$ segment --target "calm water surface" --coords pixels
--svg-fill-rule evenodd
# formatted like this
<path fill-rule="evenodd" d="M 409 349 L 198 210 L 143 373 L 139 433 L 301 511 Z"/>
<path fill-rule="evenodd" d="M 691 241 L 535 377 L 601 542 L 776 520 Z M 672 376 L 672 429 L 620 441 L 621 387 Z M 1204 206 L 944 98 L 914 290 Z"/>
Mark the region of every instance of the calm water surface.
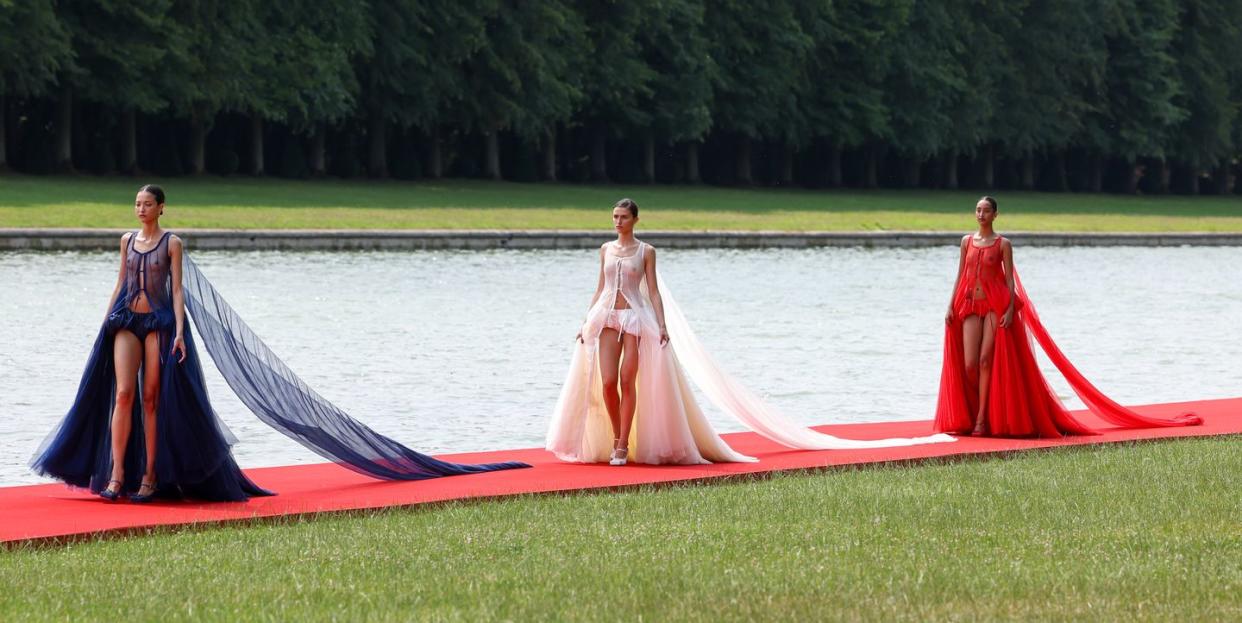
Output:
<path fill-rule="evenodd" d="M 201 269 L 250 325 L 311 387 L 372 427 L 420 450 L 436 453 L 539 446 L 567 367 L 572 341 L 595 287 L 598 262 L 595 251 L 392 252 L 388 253 L 195 252 Z M 944 313 L 956 264 L 956 249 L 661 251 L 660 270 L 704 342 L 725 367 L 796 419 L 807 424 L 931 418 L 940 369 Z M 1242 263 L 1242 248 L 1018 248 L 1016 260 L 1028 290 L 1061 347 L 1097 385 L 1125 404 L 1242 396 L 1242 288 L 1230 269 Z M 114 282 L 118 261 L 115 253 L 6 253 L 0 261 L 0 486 L 41 481 L 25 465 L 39 444 L 70 404 Z M 241 441 L 234 452 L 244 468 L 323 460 L 261 423 L 239 403 L 211 365 L 206 365 L 214 406 Z M 739 430 L 733 421 L 707 409 L 721 431 Z M 1050 373 L 1056 391 L 1068 395 L 1068 385 Z"/>

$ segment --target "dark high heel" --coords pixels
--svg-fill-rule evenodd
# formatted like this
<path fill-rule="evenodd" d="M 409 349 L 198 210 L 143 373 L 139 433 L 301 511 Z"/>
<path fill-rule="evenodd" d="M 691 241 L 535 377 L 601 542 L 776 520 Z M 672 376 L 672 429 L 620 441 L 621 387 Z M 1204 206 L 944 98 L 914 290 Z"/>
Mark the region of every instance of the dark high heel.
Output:
<path fill-rule="evenodd" d="M 147 503 L 153 500 L 156 490 L 155 483 L 150 483 L 142 482 L 138 493 L 130 496 L 130 501 L 133 503 Z M 148 490 L 147 494 L 141 494 L 144 489 Z"/>
<path fill-rule="evenodd" d="M 115 501 L 121 494 L 121 490 L 123 485 L 122 481 L 113 479 L 108 482 L 108 486 L 98 494 L 100 497 L 108 501 Z M 115 491 L 111 490 L 110 485 L 114 483 L 119 484 Z"/>

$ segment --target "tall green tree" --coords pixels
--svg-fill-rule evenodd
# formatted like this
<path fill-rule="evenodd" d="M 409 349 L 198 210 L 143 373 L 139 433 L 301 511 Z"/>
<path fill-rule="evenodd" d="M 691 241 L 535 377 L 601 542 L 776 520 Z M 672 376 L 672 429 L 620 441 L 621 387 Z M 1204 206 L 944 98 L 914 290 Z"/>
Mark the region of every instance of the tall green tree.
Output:
<path fill-rule="evenodd" d="M 370 168 L 373 175 L 385 175 L 388 167 L 386 161 L 388 128 L 392 123 L 402 128 L 421 128 L 430 135 L 429 156 L 431 177 L 440 177 L 444 171 L 439 127 L 452 116 L 452 108 L 464 100 L 465 82 L 460 66 L 486 44 L 485 12 L 492 9 L 487 2 L 443 0 L 404 0 L 372 3 L 369 10 L 370 28 L 373 33 L 373 52 L 359 58 L 357 71 L 363 86 L 363 111 L 367 117 Z"/>
<path fill-rule="evenodd" d="M 700 182 L 698 145 L 712 125 L 712 110 L 713 85 L 719 78 L 719 69 L 711 55 L 711 45 L 705 27 L 704 4 L 697 0 L 669 0 L 655 5 L 647 21 L 638 34 L 640 50 L 648 67 L 653 71 L 647 94 L 639 99 L 638 106 L 650 113 L 648 127 L 641 130 L 643 142 L 643 179 L 648 182 L 655 181 L 655 148 L 657 140 L 671 144 L 685 143 L 685 180 L 692 183 Z"/>
<path fill-rule="evenodd" d="M 45 95 L 56 83 L 57 76 L 72 62 L 72 51 L 67 30 L 56 13 L 52 0 L 0 0 L 0 33 L 10 33 L 0 37 L 0 171 L 8 167 L 7 142 L 8 118 L 6 96 L 27 97 Z M 12 36 L 20 32 L 22 37 Z M 28 42 L 38 42 L 34 46 Z"/>
<path fill-rule="evenodd" d="M 827 150 L 825 181 L 831 187 L 842 186 L 842 150 L 861 147 L 868 137 L 888 136 L 889 130 L 889 115 L 884 95 L 883 81 L 893 62 L 890 43 L 908 19 L 909 2 L 893 2 L 885 0 L 870 0 L 866 2 L 842 3 L 806 2 L 800 20 L 815 44 L 809 58 L 801 103 L 811 136 L 822 142 Z"/>
<path fill-rule="evenodd" d="M 189 163 L 188 170 L 193 174 L 203 174 L 206 168 L 205 152 L 206 138 L 218 114 L 223 111 L 250 112 L 253 103 L 258 47 L 254 42 L 264 35 L 260 20 L 255 19 L 262 9 L 257 0 L 178 0 L 170 10 L 179 43 L 176 54 L 170 56 L 167 77 L 167 95 L 173 108 L 180 117 L 188 120 L 190 128 Z"/>
<path fill-rule="evenodd" d="M 75 61 L 63 70 L 58 97 L 56 166 L 62 170 L 72 170 L 73 144 L 83 142 L 72 140 L 73 116 L 76 99 L 97 102 L 120 112 L 122 117 L 122 168 L 132 172 L 136 164 L 135 115 L 137 111 L 154 112 L 168 105 L 161 84 L 161 67 L 173 40 L 166 17 L 172 0 L 100 0 L 96 2 L 72 2 L 61 4 L 57 9 L 69 33 Z"/>
<path fill-rule="evenodd" d="M 1242 114 L 1237 114 L 1235 118 L 1231 135 L 1234 148 L 1231 155 L 1223 158 L 1216 175 L 1216 191 L 1224 195 L 1235 192 L 1237 171 L 1236 165 L 1242 158 Z M 1227 80 L 1230 86 L 1231 100 L 1242 109 L 1242 69 L 1231 73 Z"/>
<path fill-rule="evenodd" d="M 484 4 L 486 42 L 461 65 L 466 97 L 456 109 L 462 127 L 482 134 L 484 141 L 484 173 L 491 179 L 502 179 L 499 145 L 499 132 L 511 131 L 528 140 L 538 140 L 557 124 L 568 121 L 580 102 L 582 91 L 576 59 L 587 47 L 583 17 L 565 0 L 495 0 Z"/>
<path fill-rule="evenodd" d="M 1007 11 L 996 19 L 997 30 L 1004 33 L 1004 45 L 997 50 L 1003 55 L 1003 63 L 988 73 L 997 77 L 998 91 L 993 137 L 1003 146 L 1005 153 L 1021 161 L 1021 187 L 1030 191 L 1036 184 L 1036 155 L 1049 153 L 1057 163 L 1055 185 L 1064 189 L 1066 182 L 1063 153 L 1082 130 L 1085 116 L 1093 110 L 1088 94 L 1098 89 L 1105 69 L 1106 52 L 1096 24 L 1084 3 L 1073 0 L 1050 0 L 1046 1 L 1010 0 Z"/>
<path fill-rule="evenodd" d="M 804 134 L 805 122 L 797 103 L 799 82 L 805 74 L 804 67 L 813 44 L 812 38 L 801 28 L 793 0 L 779 0 L 765 4 L 764 10 L 758 12 L 752 3 L 741 0 L 707 0 L 705 23 L 713 42 L 712 55 L 720 69 L 718 82 L 715 86 L 713 105 L 715 127 L 737 138 L 735 180 L 742 184 L 753 184 L 752 146 L 753 140 L 766 138 L 790 143 Z"/>
<path fill-rule="evenodd" d="M 250 108 L 251 132 L 251 173 L 257 175 L 264 173 L 263 122 L 267 120 L 287 123 L 301 134 L 311 134 L 316 140 L 311 159 L 313 167 L 321 174 L 323 166 L 322 124 L 343 119 L 353 111 L 358 85 L 354 72 L 354 56 L 370 52 L 370 34 L 364 6 L 348 0 L 270 0 L 259 5 L 259 12 L 254 16 L 265 36 L 248 43 L 251 64 L 245 76 L 250 84 L 245 97 Z"/>
<path fill-rule="evenodd" d="M 954 8 L 963 18 L 956 26 L 958 43 L 955 55 L 962 69 L 964 89 L 957 92 L 957 98 L 949 107 L 950 122 L 938 169 L 942 175 L 935 185 L 952 189 L 959 188 L 959 162 L 961 155 L 973 156 L 984 163 L 984 186 L 991 187 L 995 178 L 991 172 L 996 136 L 997 115 L 1002 108 L 1002 81 L 1008 66 L 1008 38 L 1020 24 L 1015 15 L 1025 3 L 1021 0 L 1011 1 L 970 0 Z"/>
<path fill-rule="evenodd" d="M 1100 88 L 1091 102 L 1093 112 L 1085 116 L 1082 144 L 1091 150 L 1096 161 L 1092 168 L 1092 190 L 1099 190 L 1102 167 L 1099 162 L 1106 154 L 1125 162 L 1126 168 L 1121 190 L 1129 194 L 1136 192 L 1143 172 L 1138 163 L 1140 158 L 1164 158 L 1170 134 L 1187 113 L 1177 103 L 1181 88 L 1172 51 L 1172 43 L 1177 27 L 1177 9 L 1174 0 L 1103 0 L 1089 7 L 1096 12 L 1095 23 L 1102 26 L 1107 53 L 1107 59 Z"/>
<path fill-rule="evenodd" d="M 589 49 L 581 51 L 588 61 L 581 64 L 583 96 L 582 105 L 578 115 L 591 134 L 591 180 L 598 182 L 608 182 L 606 155 L 607 139 L 650 126 L 651 112 L 639 103 L 652 95 L 651 85 L 657 74 L 647 63 L 641 48 L 641 33 L 660 19 L 660 2 L 656 0 L 578 0 L 577 7 L 583 16 Z"/>
<path fill-rule="evenodd" d="M 1189 0 L 1180 2 L 1178 28 L 1172 46 L 1181 87 L 1174 104 L 1186 111 L 1185 117 L 1171 134 L 1170 152 L 1187 170 L 1188 191 L 1198 194 L 1200 174 L 1211 171 L 1218 177 L 1228 177 L 1228 166 L 1221 166 L 1237 153 L 1233 132 L 1238 116 L 1240 103 L 1233 87 L 1242 71 L 1242 56 L 1237 51 L 1242 49 L 1242 0 Z"/>
<path fill-rule="evenodd" d="M 969 89 L 966 68 L 963 62 L 964 34 L 959 25 L 967 21 L 963 1 L 955 0 L 946 2 L 914 2 L 907 23 L 892 40 L 893 62 L 885 80 L 886 107 L 890 114 L 891 144 L 904 159 L 903 181 L 907 186 L 918 186 L 921 182 L 920 172 L 924 162 L 954 144 L 952 133 L 954 109 L 964 101 Z M 868 180 L 868 185 L 874 185 L 874 180 Z"/>

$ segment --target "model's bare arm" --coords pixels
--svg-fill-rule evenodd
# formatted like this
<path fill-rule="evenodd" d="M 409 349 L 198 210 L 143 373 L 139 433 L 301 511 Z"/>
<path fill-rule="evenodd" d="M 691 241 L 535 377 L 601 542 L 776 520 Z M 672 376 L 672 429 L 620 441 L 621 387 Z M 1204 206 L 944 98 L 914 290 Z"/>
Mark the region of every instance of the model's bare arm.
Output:
<path fill-rule="evenodd" d="M 1016 300 L 1016 284 L 1012 252 L 1012 244 L 1006 239 L 1002 239 L 1003 266 L 1010 295 L 1009 306 L 1001 320 L 1000 327 L 1007 327 L 1011 324 L 1015 310 Z"/>
<path fill-rule="evenodd" d="M 591 300 L 588 310 L 594 307 L 602 293 L 604 286 L 604 267 L 605 247 L 601 246 L 599 253 L 600 259 L 600 265 L 597 283 L 597 288 Z M 575 337 L 575 340 L 580 342 L 583 340 L 581 329 Z"/>
<path fill-rule="evenodd" d="M 600 266 L 598 275 L 597 288 L 592 298 L 588 309 L 593 308 L 601 295 L 604 288 L 604 269 L 605 247 L 601 246 L 599 253 Z"/>
<path fill-rule="evenodd" d="M 120 265 L 116 283 L 113 291 L 110 297 L 105 313 L 105 319 L 110 313 L 119 295 L 124 282 L 126 270 L 126 251 L 131 233 L 122 234 L 120 241 Z"/>

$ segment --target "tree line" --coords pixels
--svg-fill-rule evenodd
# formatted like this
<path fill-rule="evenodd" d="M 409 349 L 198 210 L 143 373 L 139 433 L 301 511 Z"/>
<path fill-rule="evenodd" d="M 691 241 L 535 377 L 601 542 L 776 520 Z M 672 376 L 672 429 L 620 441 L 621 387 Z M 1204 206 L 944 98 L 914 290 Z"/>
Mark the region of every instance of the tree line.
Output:
<path fill-rule="evenodd" d="M 0 167 L 28 173 L 66 172 L 432 178 L 794 185 L 810 187 L 1006 188 L 1075 191 L 1233 193 L 1242 143 L 1242 0 L 733 0 L 0 0 Z"/>

